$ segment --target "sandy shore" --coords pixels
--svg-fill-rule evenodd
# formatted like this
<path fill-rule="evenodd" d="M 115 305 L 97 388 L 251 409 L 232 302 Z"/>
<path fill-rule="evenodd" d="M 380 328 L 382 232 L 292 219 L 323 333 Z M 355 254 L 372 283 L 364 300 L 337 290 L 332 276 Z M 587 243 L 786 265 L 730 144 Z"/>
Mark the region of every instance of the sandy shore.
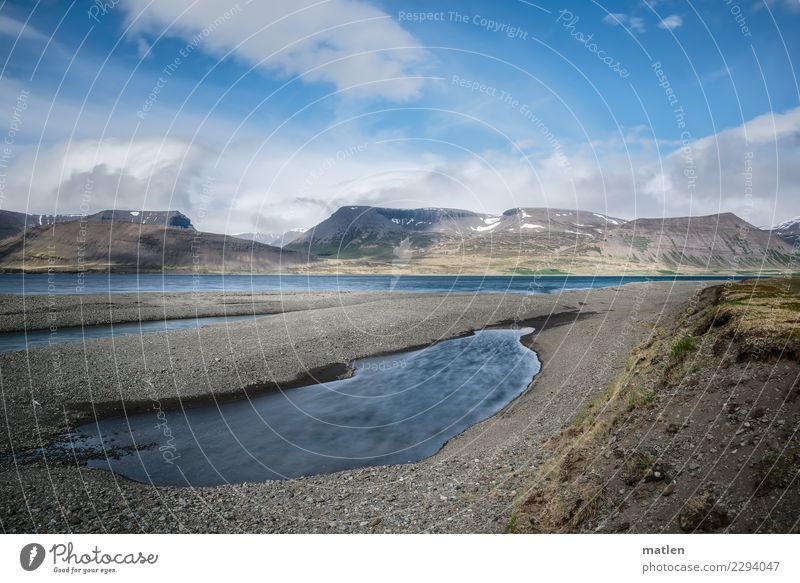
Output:
<path fill-rule="evenodd" d="M 277 385 L 284 386 L 334 365 L 367 356 L 421 346 L 500 323 L 529 320 L 539 325 L 532 342 L 544 366 L 528 390 L 501 413 L 463 433 L 432 457 L 416 464 L 363 469 L 293 480 L 197 489 L 153 487 L 63 463 L 16 463 L 7 454 L 0 468 L 0 509 L 5 532 L 502 532 L 506 527 L 512 502 L 530 472 L 545 458 L 542 444 L 560 430 L 583 404 L 622 369 L 628 351 L 646 337 L 659 322 L 674 318 L 703 282 L 640 284 L 551 295 L 330 294 L 258 295 L 259 305 L 271 310 L 284 305 L 280 313 L 230 325 L 64 345 L 0 355 L 3 417 L 8 428 L 0 439 L 0 452 L 28 450 L 65 430 L 70 417 L 91 413 L 93 404 L 105 413 L 154 398 L 168 404 L 179 399 L 230 398 Z M 144 303 L 152 311 L 168 305 L 170 317 L 193 310 L 199 298 L 144 295 L 113 298 L 112 315 L 136 314 Z M 201 300 L 207 316 L 231 314 L 231 295 L 210 294 Z M 109 317 L 108 296 L 83 298 L 98 323 Z M 58 323 L 73 321 L 76 298 L 56 298 L 63 317 Z M 4 303 L 3 325 L 12 330 L 17 315 Z M 253 298 L 240 293 L 236 304 L 252 311 Z M 29 297 L 24 308 L 30 319 L 51 307 L 41 303 L 32 317 Z"/>

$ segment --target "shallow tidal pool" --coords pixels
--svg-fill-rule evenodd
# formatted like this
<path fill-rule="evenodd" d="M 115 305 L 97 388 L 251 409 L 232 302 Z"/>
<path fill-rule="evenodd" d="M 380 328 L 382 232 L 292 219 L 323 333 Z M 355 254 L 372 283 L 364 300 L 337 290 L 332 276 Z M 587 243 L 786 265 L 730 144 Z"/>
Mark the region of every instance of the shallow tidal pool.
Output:
<path fill-rule="evenodd" d="M 156 407 L 150 412 L 95 421 L 76 428 L 65 445 L 88 456 L 88 466 L 108 470 L 134 480 L 157 485 L 204 486 L 283 479 L 360 467 L 414 462 L 434 454 L 452 437 L 501 410 L 524 391 L 541 367 L 536 354 L 521 343 L 520 338 L 533 330 L 529 328 L 517 330 L 484 330 L 467 337 L 444 341 L 425 349 L 356 361 L 352 378 L 269 393 L 254 398 L 182 410 L 165 411 Z"/>

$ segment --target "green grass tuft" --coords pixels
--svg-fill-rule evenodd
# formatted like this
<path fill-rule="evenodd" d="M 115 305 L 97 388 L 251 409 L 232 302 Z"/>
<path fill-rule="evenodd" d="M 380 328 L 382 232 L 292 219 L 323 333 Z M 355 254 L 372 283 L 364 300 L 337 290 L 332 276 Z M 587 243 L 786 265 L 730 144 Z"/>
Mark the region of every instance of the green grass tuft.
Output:
<path fill-rule="evenodd" d="M 628 409 L 631 410 L 647 406 L 655 399 L 655 393 L 650 389 L 642 388 L 633 390 L 627 395 L 627 401 Z"/>
<path fill-rule="evenodd" d="M 512 515 L 512 516 L 506 528 L 506 533 L 516 533 L 516 528 L 518 519 L 516 515 Z"/>
<path fill-rule="evenodd" d="M 676 342 L 672 347 L 670 355 L 675 359 L 679 359 L 688 352 L 696 349 L 697 345 L 697 338 L 688 334 Z"/>
<path fill-rule="evenodd" d="M 509 269 L 509 273 L 513 275 L 569 275 L 569 273 L 558 269 L 552 268 L 533 269 L 524 267 L 515 267 L 517 268 Z"/>

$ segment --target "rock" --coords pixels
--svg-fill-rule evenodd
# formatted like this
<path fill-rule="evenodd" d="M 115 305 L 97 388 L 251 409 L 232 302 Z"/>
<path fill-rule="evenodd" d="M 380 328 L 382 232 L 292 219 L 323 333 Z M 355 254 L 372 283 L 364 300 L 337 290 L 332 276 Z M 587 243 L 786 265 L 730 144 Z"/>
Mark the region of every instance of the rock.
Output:
<path fill-rule="evenodd" d="M 686 503 L 682 511 L 679 516 L 679 524 L 682 530 L 689 532 L 699 530 L 708 532 L 715 531 L 730 524 L 730 519 L 726 511 L 718 505 L 715 497 L 710 491 L 691 497 Z"/>
<path fill-rule="evenodd" d="M 381 517 L 376 517 L 369 522 L 369 527 L 371 527 L 373 528 L 379 525 L 380 524 L 382 520 Z"/>

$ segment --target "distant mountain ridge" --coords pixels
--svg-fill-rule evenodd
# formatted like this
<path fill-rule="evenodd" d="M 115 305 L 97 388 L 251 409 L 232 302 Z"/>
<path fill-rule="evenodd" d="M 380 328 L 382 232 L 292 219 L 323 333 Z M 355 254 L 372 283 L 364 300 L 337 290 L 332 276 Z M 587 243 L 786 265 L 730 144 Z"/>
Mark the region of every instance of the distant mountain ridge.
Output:
<path fill-rule="evenodd" d="M 286 268 L 296 268 L 315 262 L 314 258 L 253 241 L 247 241 L 224 235 L 196 231 L 187 216 L 176 211 L 104 211 L 86 217 L 86 221 L 68 220 L 63 216 L 51 217 L 49 221 L 42 215 L 41 225 L 30 226 L 31 216 L 38 224 L 38 217 L 34 215 L 10 216 L 23 230 L 0 241 L 0 270 L 38 272 L 48 270 L 71 271 L 153 272 L 158 271 L 181 272 L 240 273 L 276 272 Z"/>
<path fill-rule="evenodd" d="M 618 225 L 625 221 L 596 213 L 584 213 L 560 209 L 510 209 L 499 215 L 447 208 L 398 209 L 362 206 L 347 206 L 339 209 L 328 218 L 306 232 L 286 247 L 323 257 L 353 258 L 362 257 L 390 258 L 398 246 L 402 245 L 418 250 L 445 245 L 481 236 L 506 235 L 510 232 L 516 233 L 564 231 L 567 226 L 580 231 L 586 228 L 604 229 L 610 224 Z"/>
<path fill-rule="evenodd" d="M 612 226 L 624 224 L 624 220 L 592 212 L 582 212 L 565 209 L 518 208 L 510 209 L 499 215 L 446 208 L 396 209 L 382 207 L 348 206 L 339 209 L 286 247 L 324 257 L 352 258 L 361 257 L 389 257 L 396 247 L 402 244 L 418 251 L 471 240 L 495 240 L 499 243 L 511 233 L 523 237 L 546 234 L 548 238 L 566 235 L 565 244 L 574 243 L 575 236 L 594 236 Z"/>
<path fill-rule="evenodd" d="M 256 232 L 247 232 L 234 234 L 231 236 L 241 239 L 254 241 L 278 247 L 282 247 L 292 242 L 306 232 L 306 229 L 300 228 L 296 228 L 282 233 Z"/>
<path fill-rule="evenodd" d="M 28 229 L 40 226 L 59 224 L 83 220 L 97 222 L 133 223 L 137 224 L 158 225 L 179 228 L 194 229 L 190 219 L 180 211 L 170 210 L 165 211 L 103 210 L 89 215 L 75 214 L 28 214 L 11 211 L 0 210 L 0 240 L 16 235 Z"/>
<path fill-rule="evenodd" d="M 629 221 L 597 212 L 550 208 L 513 208 L 498 215 L 446 208 L 400 209 L 349 205 L 342 208 L 285 247 L 304 253 L 332 259 L 367 262 L 376 269 L 395 268 L 401 264 L 413 271 L 436 273 L 455 269 L 478 270 L 482 264 L 490 271 L 526 273 L 544 271 L 592 272 L 597 269 L 617 270 L 622 269 L 674 271 L 679 269 L 734 271 L 738 270 L 781 269 L 791 265 L 793 249 L 785 240 L 768 231 L 757 228 L 731 213 L 692 217 L 643 218 Z"/>
<path fill-rule="evenodd" d="M 611 232 L 601 245 L 601 254 L 620 257 L 633 258 L 639 262 L 658 261 L 669 265 L 723 268 L 756 267 L 775 267 L 790 264 L 791 249 L 784 241 L 767 231 L 759 229 L 732 213 L 722 213 L 715 215 L 658 219 L 638 219 L 628 222 Z"/>
<path fill-rule="evenodd" d="M 246 233 L 230 236 L 196 232 L 189 218 L 179 211 L 103 211 L 84 217 L 73 215 L 35 215 L 0 210 L 0 233 L 15 233 L 0 240 L 0 269 L 37 271 L 52 266 L 61 270 L 85 269 L 262 272 L 286 268 L 294 271 L 374 273 L 472 273 L 499 274 L 656 272 L 726 273 L 794 270 L 798 259 L 796 247 L 800 221 L 788 221 L 769 230 L 758 228 L 730 213 L 690 217 L 641 218 L 630 221 L 600 213 L 570 209 L 519 207 L 496 214 L 446 208 L 399 209 L 365 206 L 344 206 L 310 230 L 294 229 L 282 234 Z M 78 249 L 78 228 L 87 229 L 86 244 Z"/>
<path fill-rule="evenodd" d="M 800 244 L 800 217 L 798 217 L 784 222 L 771 228 L 771 230 L 789 244 L 795 246 Z"/>

